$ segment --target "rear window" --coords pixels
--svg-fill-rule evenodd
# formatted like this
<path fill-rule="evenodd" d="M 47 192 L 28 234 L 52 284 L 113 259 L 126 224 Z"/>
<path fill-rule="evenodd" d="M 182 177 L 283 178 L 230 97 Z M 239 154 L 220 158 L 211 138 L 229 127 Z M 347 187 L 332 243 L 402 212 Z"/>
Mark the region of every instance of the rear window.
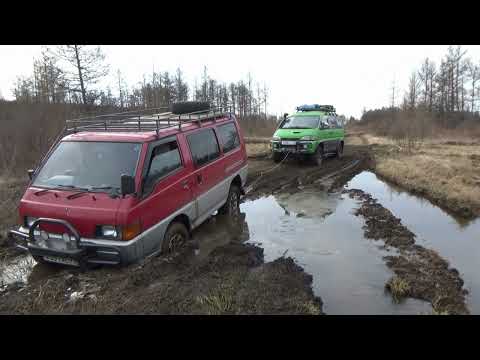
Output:
<path fill-rule="evenodd" d="M 219 157 L 220 153 L 218 143 L 215 135 L 213 129 L 207 129 L 187 136 L 187 138 L 192 155 L 195 166 L 201 166 Z"/>
<path fill-rule="evenodd" d="M 220 126 L 217 128 L 219 135 L 223 148 L 224 153 L 228 152 L 238 147 L 240 144 L 239 136 L 236 127 L 234 123 L 230 123 Z"/>

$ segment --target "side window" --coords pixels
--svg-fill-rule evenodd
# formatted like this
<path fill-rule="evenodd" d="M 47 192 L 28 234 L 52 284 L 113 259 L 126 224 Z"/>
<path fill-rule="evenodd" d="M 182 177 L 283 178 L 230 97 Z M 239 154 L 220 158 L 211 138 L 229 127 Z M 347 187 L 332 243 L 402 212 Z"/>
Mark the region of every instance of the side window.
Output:
<path fill-rule="evenodd" d="M 328 117 L 322 117 L 321 120 L 320 125 L 320 129 L 328 129 L 330 126 L 330 118 Z"/>
<path fill-rule="evenodd" d="M 145 180 L 144 189 L 145 192 L 149 192 L 154 186 L 157 181 L 182 166 L 178 145 L 176 141 L 172 141 L 157 146 L 153 149 L 148 172 Z"/>
<path fill-rule="evenodd" d="M 338 128 L 338 123 L 336 117 L 332 116 L 330 119 L 330 127 L 336 129 L 334 128 Z"/>
<path fill-rule="evenodd" d="M 213 129 L 209 129 L 197 132 L 193 134 L 187 136 L 187 138 L 192 155 L 194 163 L 197 167 L 201 166 L 219 157 L 220 153 L 219 146 L 215 135 Z"/>
<path fill-rule="evenodd" d="M 234 123 L 230 123 L 228 124 L 219 126 L 217 129 L 218 131 L 220 140 L 222 144 L 224 153 L 226 153 L 238 147 L 240 144 L 239 136 L 236 127 Z"/>

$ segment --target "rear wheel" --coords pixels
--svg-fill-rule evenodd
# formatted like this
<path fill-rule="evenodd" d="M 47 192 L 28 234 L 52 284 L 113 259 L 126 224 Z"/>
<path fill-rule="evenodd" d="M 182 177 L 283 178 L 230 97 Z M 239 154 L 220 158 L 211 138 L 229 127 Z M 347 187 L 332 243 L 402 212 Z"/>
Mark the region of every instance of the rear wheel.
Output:
<path fill-rule="evenodd" d="M 319 145 L 316 150 L 316 152 L 312 155 L 311 159 L 313 164 L 320 167 L 323 161 L 324 154 L 323 153 L 323 147 L 320 145 Z"/>
<path fill-rule="evenodd" d="M 238 222 L 240 215 L 240 206 L 239 208 L 240 200 L 240 193 L 241 195 L 240 189 L 236 184 L 232 184 L 230 188 L 226 203 L 219 209 L 219 213 L 227 217 L 228 217 L 229 222 L 234 223 Z"/>
<path fill-rule="evenodd" d="M 162 253 L 172 253 L 182 248 L 188 241 L 190 237 L 189 232 L 187 228 L 184 223 L 178 222 L 173 222 L 168 228 L 164 236 L 164 239 L 162 245 Z"/>

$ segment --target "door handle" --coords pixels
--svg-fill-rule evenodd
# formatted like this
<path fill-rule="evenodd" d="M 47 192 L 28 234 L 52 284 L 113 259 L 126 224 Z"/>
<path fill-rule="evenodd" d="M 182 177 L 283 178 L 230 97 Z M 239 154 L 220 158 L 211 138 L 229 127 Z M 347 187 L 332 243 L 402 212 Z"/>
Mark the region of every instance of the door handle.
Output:
<path fill-rule="evenodd" d="M 200 185 L 202 183 L 203 179 L 201 174 L 198 174 L 197 177 L 197 181 Z"/>

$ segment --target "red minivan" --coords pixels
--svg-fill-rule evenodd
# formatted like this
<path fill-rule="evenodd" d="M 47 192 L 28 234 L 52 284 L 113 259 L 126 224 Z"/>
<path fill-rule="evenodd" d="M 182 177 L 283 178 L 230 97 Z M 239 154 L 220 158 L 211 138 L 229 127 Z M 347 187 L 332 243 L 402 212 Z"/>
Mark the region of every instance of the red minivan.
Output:
<path fill-rule="evenodd" d="M 211 108 L 208 104 L 197 102 L 174 103 L 169 112 L 153 109 L 68 120 L 64 131 L 36 169 L 29 172 L 31 180 L 19 206 L 19 227 L 8 232 L 16 247 L 29 252 L 38 261 L 80 266 L 91 264 L 127 264 L 156 253 L 173 251 L 189 240 L 191 232 L 215 212 L 236 218 L 239 214 L 239 202 L 247 178 L 247 157 L 242 132 L 234 115 L 226 109 Z"/>

